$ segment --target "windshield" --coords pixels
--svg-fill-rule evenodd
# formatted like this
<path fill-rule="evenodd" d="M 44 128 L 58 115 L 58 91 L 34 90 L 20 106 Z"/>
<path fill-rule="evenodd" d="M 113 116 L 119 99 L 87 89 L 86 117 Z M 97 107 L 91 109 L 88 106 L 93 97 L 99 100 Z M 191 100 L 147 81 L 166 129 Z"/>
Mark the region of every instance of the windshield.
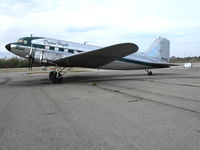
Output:
<path fill-rule="evenodd" d="M 16 42 L 18 43 L 22 43 L 23 41 L 24 40 L 20 39 Z"/>
<path fill-rule="evenodd" d="M 16 42 L 18 43 L 22 43 L 26 45 L 28 44 L 28 41 L 26 40 L 20 39 Z"/>

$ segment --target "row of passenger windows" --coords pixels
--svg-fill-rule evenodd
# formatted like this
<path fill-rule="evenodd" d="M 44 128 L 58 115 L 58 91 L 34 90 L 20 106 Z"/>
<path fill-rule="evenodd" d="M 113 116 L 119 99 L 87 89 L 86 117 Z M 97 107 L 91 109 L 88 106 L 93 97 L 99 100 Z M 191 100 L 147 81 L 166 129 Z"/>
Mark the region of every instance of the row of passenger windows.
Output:
<path fill-rule="evenodd" d="M 80 51 L 67 49 L 55 47 L 42 45 L 34 44 L 33 45 L 34 48 L 39 48 L 43 49 L 52 50 L 65 52 L 74 53 L 78 53 L 82 51 Z"/>

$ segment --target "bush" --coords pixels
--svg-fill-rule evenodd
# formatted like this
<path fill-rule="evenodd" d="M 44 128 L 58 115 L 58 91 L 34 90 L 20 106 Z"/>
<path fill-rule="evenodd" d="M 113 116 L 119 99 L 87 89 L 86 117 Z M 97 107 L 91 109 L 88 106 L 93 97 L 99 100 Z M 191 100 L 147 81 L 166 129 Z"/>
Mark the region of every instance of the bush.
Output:
<path fill-rule="evenodd" d="M 0 68 L 21 68 L 28 67 L 29 63 L 29 61 L 30 60 L 21 58 L 13 57 L 15 58 L 5 59 L 0 59 Z M 38 63 L 34 63 L 33 66 L 35 67 L 40 65 Z"/>

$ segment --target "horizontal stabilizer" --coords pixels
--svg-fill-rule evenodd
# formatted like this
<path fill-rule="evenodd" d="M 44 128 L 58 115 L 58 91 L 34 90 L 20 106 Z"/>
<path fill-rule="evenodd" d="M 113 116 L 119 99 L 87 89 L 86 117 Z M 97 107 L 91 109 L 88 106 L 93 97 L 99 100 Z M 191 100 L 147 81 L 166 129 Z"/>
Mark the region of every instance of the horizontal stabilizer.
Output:
<path fill-rule="evenodd" d="M 72 67 L 84 67 L 93 68 L 97 68 L 101 66 L 109 63 L 113 61 L 117 60 L 130 54 L 134 53 L 138 50 L 138 46 L 132 43 L 121 43 L 123 44 L 118 44 L 111 46 L 106 47 L 90 51 L 77 54 L 68 56 L 64 58 L 59 59 L 54 61 L 61 66 Z"/>
<path fill-rule="evenodd" d="M 178 66 L 178 65 L 170 63 L 168 63 L 162 62 L 164 63 L 160 62 L 149 62 L 148 64 L 150 65 L 148 66 L 152 66 L 156 68 L 167 68 L 171 66 Z"/>

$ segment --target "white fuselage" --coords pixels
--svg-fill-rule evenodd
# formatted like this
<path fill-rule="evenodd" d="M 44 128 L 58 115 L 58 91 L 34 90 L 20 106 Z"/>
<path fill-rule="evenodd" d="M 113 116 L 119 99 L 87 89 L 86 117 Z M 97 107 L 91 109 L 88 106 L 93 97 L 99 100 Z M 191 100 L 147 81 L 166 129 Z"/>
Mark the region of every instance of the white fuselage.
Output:
<path fill-rule="evenodd" d="M 27 44 L 26 46 L 27 41 L 23 40 L 16 43 L 12 43 L 11 45 L 11 49 L 10 51 L 15 54 L 22 57 L 27 58 L 30 53 L 30 51 L 33 51 L 33 53 L 35 61 L 42 62 L 40 63 L 45 63 L 49 60 L 59 59 L 67 57 L 67 56 L 76 54 L 101 48 L 100 47 L 91 45 L 77 43 L 58 40 L 46 38 L 38 38 L 40 39 L 35 39 L 31 40 L 31 44 Z M 122 70 L 126 70 L 141 69 L 158 68 L 151 65 L 148 65 L 148 62 L 159 62 L 161 61 L 152 57 L 148 57 L 143 53 L 137 53 L 139 52 L 132 54 L 122 58 L 119 60 L 114 61 L 110 63 L 100 67 L 100 68 L 105 69 Z"/>

